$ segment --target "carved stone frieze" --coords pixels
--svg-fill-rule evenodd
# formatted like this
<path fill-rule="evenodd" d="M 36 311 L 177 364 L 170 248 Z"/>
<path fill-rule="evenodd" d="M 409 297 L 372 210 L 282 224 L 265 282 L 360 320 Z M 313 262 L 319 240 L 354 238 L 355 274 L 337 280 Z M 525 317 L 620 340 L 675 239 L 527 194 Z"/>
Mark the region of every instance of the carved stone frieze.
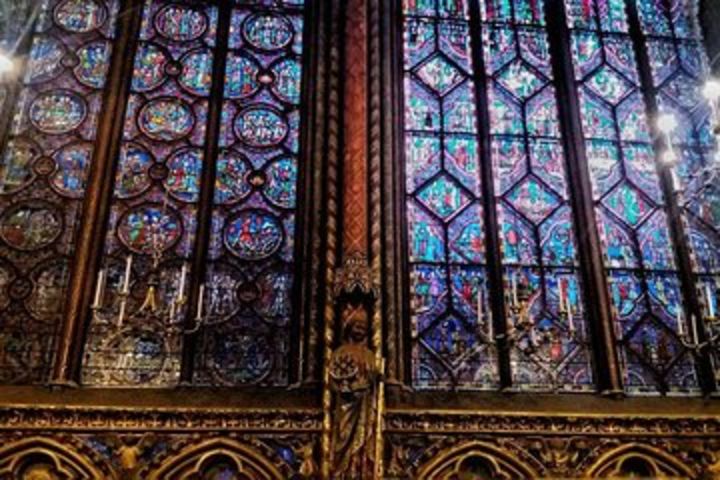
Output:
<path fill-rule="evenodd" d="M 496 478 L 565 478 L 621 476 L 628 473 L 643 474 L 652 477 L 716 478 L 715 466 L 720 463 L 720 419 L 715 417 L 699 418 L 681 418 L 677 416 L 602 416 L 584 415 L 566 417 L 549 415 L 489 414 L 470 414 L 410 411 L 388 413 L 385 420 L 385 457 L 388 478 L 462 478 L 463 474 L 483 472 Z"/>

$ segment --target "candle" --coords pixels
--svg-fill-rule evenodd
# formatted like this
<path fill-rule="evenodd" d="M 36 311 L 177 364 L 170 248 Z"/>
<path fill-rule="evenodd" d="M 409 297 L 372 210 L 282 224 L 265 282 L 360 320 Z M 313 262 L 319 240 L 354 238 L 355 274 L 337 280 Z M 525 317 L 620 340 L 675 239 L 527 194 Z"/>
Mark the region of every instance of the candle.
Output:
<path fill-rule="evenodd" d="M 684 336 L 685 332 L 684 333 L 684 328 L 681 309 L 678 307 L 676 311 L 677 332 L 680 336 Z"/>
<path fill-rule="evenodd" d="M 184 293 L 185 285 L 187 270 L 187 264 L 183 263 L 181 271 L 180 285 L 179 285 L 177 297 L 180 301 L 183 297 Z"/>
<path fill-rule="evenodd" d="M 106 270 L 102 269 L 98 272 L 98 276 L 95 294 L 93 308 L 98 309 L 102 307 L 102 300 L 105 284 L 104 286 L 105 280 L 105 271 Z"/>
<path fill-rule="evenodd" d="M 479 283 L 478 285 L 477 300 L 477 321 L 478 325 L 482 325 L 483 321 L 483 292 L 482 287 Z"/>
<path fill-rule="evenodd" d="M 120 309 L 118 317 L 118 321 L 117 324 L 118 328 L 122 327 L 124 320 L 126 305 L 126 298 L 122 298 L 120 305 Z"/>
<path fill-rule="evenodd" d="M 203 303 L 205 290 L 205 286 L 206 285 L 202 284 L 200 286 L 197 306 L 196 321 L 202 321 L 203 313 Z"/>
<path fill-rule="evenodd" d="M 699 343 L 698 328 L 697 323 L 698 323 L 696 318 L 693 314 L 691 317 L 691 323 L 693 334 L 693 341 L 697 346 Z"/>
<path fill-rule="evenodd" d="M 564 281 L 560 281 L 559 284 L 559 307 L 560 313 L 564 313 L 565 311 L 565 286 Z"/>
<path fill-rule="evenodd" d="M 712 319 L 716 318 L 715 317 L 715 311 L 714 300 L 713 296 L 711 292 L 710 284 L 706 284 L 705 287 L 705 291 L 706 299 L 708 307 L 709 318 Z"/>
<path fill-rule="evenodd" d="M 568 304 L 568 323 L 569 331 L 574 334 L 575 329 L 573 315 L 573 313 L 570 306 Z"/>
<path fill-rule="evenodd" d="M 488 312 L 488 318 L 487 322 L 488 326 L 487 327 L 487 331 L 488 339 L 492 341 L 493 339 L 494 341 L 493 321 L 492 312 L 490 309 Z"/>
<path fill-rule="evenodd" d="M 122 293 L 129 294 L 129 287 L 131 272 L 132 263 L 133 259 L 132 255 L 128 255 L 126 258 L 126 264 L 124 280 Z"/>
<path fill-rule="evenodd" d="M 517 306 L 518 305 L 517 286 L 517 280 L 516 273 L 512 273 L 512 297 L 513 306 Z"/>
<path fill-rule="evenodd" d="M 528 312 L 528 323 L 530 330 L 531 342 L 534 346 L 538 344 L 537 337 L 537 329 L 533 318 L 532 313 Z"/>

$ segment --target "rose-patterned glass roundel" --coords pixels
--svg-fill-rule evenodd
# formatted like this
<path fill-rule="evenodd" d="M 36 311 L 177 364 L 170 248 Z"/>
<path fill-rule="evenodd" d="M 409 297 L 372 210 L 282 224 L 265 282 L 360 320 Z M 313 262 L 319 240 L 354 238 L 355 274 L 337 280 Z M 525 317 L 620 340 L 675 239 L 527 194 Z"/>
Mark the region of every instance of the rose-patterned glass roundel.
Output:
<path fill-rule="evenodd" d="M 285 59 L 273 65 L 272 70 L 274 74 L 274 81 L 271 87 L 273 92 L 283 101 L 293 104 L 298 104 L 300 100 L 301 66 L 297 60 L 293 59 Z"/>
<path fill-rule="evenodd" d="M 246 197 L 252 190 L 250 185 L 246 177 L 251 169 L 247 161 L 243 157 L 236 153 L 231 151 L 223 151 L 219 157 L 217 165 L 217 177 L 215 189 L 215 202 L 221 204 L 227 204 L 236 202 Z"/>
<path fill-rule="evenodd" d="M 148 176 L 148 171 L 153 162 L 151 154 L 144 148 L 135 144 L 128 144 L 123 146 L 121 152 L 120 165 L 118 169 L 116 182 L 115 193 L 119 198 L 126 198 L 134 196 L 143 192 L 150 184 L 150 180 Z"/>
<path fill-rule="evenodd" d="M 54 159 L 57 165 L 57 170 L 53 175 L 51 181 L 52 187 L 61 194 L 74 198 L 81 198 L 84 192 L 88 166 L 92 152 L 92 145 L 87 143 L 77 143 L 65 147 L 55 154 Z"/>
<path fill-rule="evenodd" d="M 109 59 L 110 49 L 107 43 L 103 42 L 96 42 L 81 47 L 76 53 L 78 60 L 78 64 L 74 70 L 76 78 L 82 83 L 92 88 L 101 88 L 104 84 L 109 66 Z"/>
<path fill-rule="evenodd" d="M 179 79 L 180 84 L 192 93 L 196 95 L 204 96 L 209 95 L 210 91 L 213 56 L 209 50 L 200 50 L 189 53 L 182 60 L 182 72 Z"/>
<path fill-rule="evenodd" d="M 140 207 L 130 211 L 120 220 L 118 228 L 118 235 L 125 245 L 135 252 L 149 254 L 155 251 L 162 251 L 166 250 L 176 243 L 182 233 L 181 221 L 176 214 L 158 205 Z"/>
<path fill-rule="evenodd" d="M 225 94 L 226 98 L 243 98 L 248 97 L 256 93 L 260 85 L 257 78 L 259 71 L 259 67 L 256 61 L 249 57 L 244 55 L 230 54 L 227 60 L 226 71 Z"/>
<path fill-rule="evenodd" d="M 153 139 L 165 141 L 173 141 L 183 137 L 191 132 L 195 121 L 192 109 L 188 104 L 179 99 L 161 98 L 152 101 L 146 104 L 141 110 L 139 114 L 138 121 L 140 129 L 147 135 Z"/>
<path fill-rule="evenodd" d="M 65 49 L 62 43 L 58 40 L 49 36 L 36 37 L 29 55 L 29 58 L 26 69 L 26 80 L 33 83 L 48 81 L 61 73 L 63 69 L 61 62 L 65 54 Z"/>
<path fill-rule="evenodd" d="M 27 141 L 19 139 L 14 139 L 9 141 L 5 149 L 4 155 L 0 164 L 0 177 L 2 180 L 0 184 L 0 192 L 5 193 L 10 193 L 18 190 L 25 186 L 33 177 L 32 168 L 32 163 L 37 156 L 37 147 Z"/>
<path fill-rule="evenodd" d="M 249 44 L 258 49 L 270 51 L 280 49 L 286 46 L 292 41 L 293 35 L 293 31 L 291 23 L 285 18 L 270 14 L 264 13 L 253 15 L 246 19 L 243 25 L 243 33 L 244 37 Z"/>
<path fill-rule="evenodd" d="M 161 335 L 151 329 L 133 329 L 129 331 L 122 331 L 109 338 L 103 349 L 108 352 L 112 352 L 107 360 L 115 365 L 113 370 L 117 381 L 124 384 L 139 385 L 149 382 L 160 374 L 165 366 L 168 354 L 166 345 Z"/>
<path fill-rule="evenodd" d="M 4 242 L 16 249 L 27 251 L 38 250 L 51 244 L 60 235 L 63 227 L 61 214 L 53 207 L 47 204 L 20 204 L 6 211 L 0 219 L 0 236 Z"/>
<path fill-rule="evenodd" d="M 240 139 L 250 147 L 263 148 L 275 146 L 283 141 L 288 133 L 289 127 L 287 122 L 280 113 L 273 109 L 265 107 L 251 107 L 241 112 L 237 117 L 234 125 L 236 133 Z"/>
<path fill-rule="evenodd" d="M 280 247 L 283 241 L 283 230 L 280 221 L 272 214 L 257 210 L 247 210 L 239 214 L 227 223 L 225 233 L 225 242 L 229 250 L 235 255 L 244 260 L 261 260 L 275 253 Z"/>
<path fill-rule="evenodd" d="M 134 91 L 143 92 L 148 91 L 153 89 L 160 85 L 166 79 L 165 72 L 165 67 L 168 61 L 167 57 L 161 48 L 153 44 L 147 43 L 140 46 L 135 58 L 134 71 L 132 82 L 132 87 Z"/>
<path fill-rule="evenodd" d="M 283 208 L 295 208 L 297 177 L 297 169 L 295 160 L 289 157 L 274 160 L 265 170 L 266 178 L 266 184 L 263 191 L 268 199 L 277 206 Z"/>
<path fill-rule="evenodd" d="M 31 123 L 37 128 L 42 131 L 49 134 L 61 134 L 69 132 L 80 125 L 83 121 L 86 115 L 86 105 L 83 99 L 72 93 L 65 91 L 56 91 L 43 94 L 34 99 L 30 106 L 29 114 Z"/>
<path fill-rule="evenodd" d="M 94 0 L 65 0 L 56 7 L 54 14 L 56 23 L 68 31 L 76 33 L 82 33 L 89 32 L 98 28 L 104 23 L 107 15 L 105 8 L 100 4 Z"/>
<path fill-rule="evenodd" d="M 165 7 L 156 14 L 155 19 L 155 26 L 159 33 L 167 38 L 177 41 L 190 41 L 201 37 L 206 31 L 208 20 L 204 13 L 190 7 L 179 5 L 170 5 Z"/>
<path fill-rule="evenodd" d="M 199 196 L 199 182 L 201 171 L 203 154 L 201 150 L 197 149 L 187 149 L 175 153 L 167 162 L 169 173 L 165 183 L 167 189 L 172 196 L 184 202 L 194 202 L 198 200 Z"/>

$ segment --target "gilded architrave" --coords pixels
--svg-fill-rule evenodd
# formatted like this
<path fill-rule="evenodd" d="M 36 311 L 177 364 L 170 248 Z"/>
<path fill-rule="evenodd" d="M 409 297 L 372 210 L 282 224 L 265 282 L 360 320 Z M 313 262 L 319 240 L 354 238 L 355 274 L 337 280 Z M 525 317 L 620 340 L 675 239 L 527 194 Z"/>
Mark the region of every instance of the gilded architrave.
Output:
<path fill-rule="evenodd" d="M 469 458 L 487 460 L 487 469 L 502 478 L 595 478 L 620 475 L 627 466 L 624 461 L 641 462 L 657 477 L 714 478 L 714 467 L 720 460 L 720 418 L 713 416 L 692 418 L 675 415 L 626 415 L 610 416 L 600 415 L 488 414 L 453 412 L 426 412 L 409 410 L 389 412 L 385 418 L 387 475 L 391 478 L 452 478 Z"/>

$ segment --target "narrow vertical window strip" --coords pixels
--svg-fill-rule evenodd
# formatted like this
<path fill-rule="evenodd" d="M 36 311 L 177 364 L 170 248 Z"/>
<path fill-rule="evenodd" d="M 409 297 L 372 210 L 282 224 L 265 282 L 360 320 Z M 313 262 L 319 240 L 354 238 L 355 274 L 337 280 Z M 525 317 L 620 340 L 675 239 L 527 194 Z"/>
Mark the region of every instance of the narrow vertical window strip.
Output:
<path fill-rule="evenodd" d="M 494 333 L 488 293 L 479 147 L 473 66 L 470 48 L 470 31 L 467 2 L 440 0 L 434 1 L 404 0 L 404 64 L 405 198 L 407 213 L 410 286 L 413 385 L 420 388 L 494 389 L 498 386 L 497 353 L 490 343 Z"/>
<path fill-rule="evenodd" d="M 302 1 L 287 2 L 261 2 L 260 6 L 237 1 L 232 13 L 227 59 L 218 162 L 213 202 L 211 236 L 202 310 L 206 327 L 202 333 L 195 363 L 195 383 L 242 386 L 257 384 L 282 386 L 287 385 L 294 284 L 296 279 L 295 242 L 299 164 L 304 38 L 304 6 Z"/>
<path fill-rule="evenodd" d="M 103 259 L 96 286 L 82 379 L 85 384 L 93 386 L 168 386 L 177 382 L 180 365 L 182 332 L 188 308 L 189 267 L 197 224 L 197 204 L 199 197 L 199 180 L 202 170 L 212 66 L 216 45 L 217 8 L 212 5 L 200 5 L 190 2 L 168 3 L 157 0 L 147 0 L 144 6 L 140 38 L 135 58 L 120 155 L 118 162 Z"/>
<path fill-rule="evenodd" d="M 118 2 L 114 0 L 59 0 L 45 2 L 36 26 L 8 139 L 0 164 L 0 298 L 0 382 L 43 382 L 56 347 L 57 331 L 62 318 L 70 267 L 88 172 L 93 154 L 98 121 L 116 24 Z"/>
<path fill-rule="evenodd" d="M 653 85 L 660 114 L 674 117 L 678 127 L 667 137 L 665 154 L 678 165 L 673 168 L 679 191 L 684 224 L 691 248 L 697 295 L 703 307 L 703 318 L 696 321 L 707 331 L 706 337 L 720 333 L 716 322 L 710 319 L 717 317 L 720 304 L 720 189 L 709 175 L 709 169 L 720 160 L 717 139 L 713 133 L 714 121 L 712 107 L 702 95 L 703 86 L 710 76 L 709 62 L 703 45 L 697 15 L 697 2 L 672 0 L 663 1 L 636 0 L 653 76 Z M 713 358 L 716 371 L 720 371 L 720 357 Z M 694 341 L 692 331 L 687 331 L 688 338 Z"/>
<path fill-rule="evenodd" d="M 492 141 L 492 160 L 505 278 L 504 290 L 507 294 L 508 331 L 513 339 L 511 354 L 514 388 L 518 390 L 553 390 L 582 391 L 594 388 L 583 306 L 563 147 L 561 141 L 555 89 L 544 17 L 544 1 L 483 0 L 481 4 L 483 15 L 482 41 L 487 75 Z"/>
<path fill-rule="evenodd" d="M 634 394 L 698 392 L 697 380 L 691 356 L 683 346 L 678 335 L 683 329 L 681 318 L 683 309 L 680 287 L 664 205 L 664 200 L 659 184 L 652 140 L 643 102 L 632 43 L 629 37 L 624 4 L 618 0 L 566 0 L 567 20 L 572 32 L 572 47 L 588 160 L 593 187 L 598 227 L 605 251 L 605 260 L 626 390 Z"/>

